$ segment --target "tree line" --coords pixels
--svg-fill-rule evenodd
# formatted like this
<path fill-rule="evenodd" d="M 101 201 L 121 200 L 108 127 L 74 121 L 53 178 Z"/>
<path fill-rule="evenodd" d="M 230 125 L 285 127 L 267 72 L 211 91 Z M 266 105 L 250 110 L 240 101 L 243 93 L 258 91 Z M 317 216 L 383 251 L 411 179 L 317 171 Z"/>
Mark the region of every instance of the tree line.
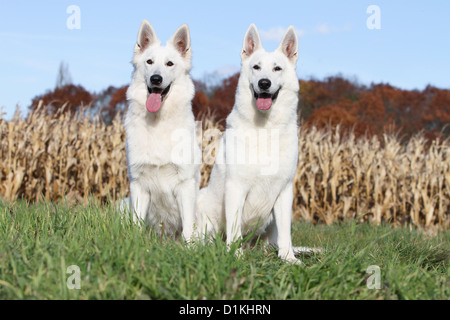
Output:
<path fill-rule="evenodd" d="M 342 130 L 353 130 L 356 136 L 367 135 L 381 135 L 387 131 L 408 137 L 422 130 L 429 141 L 439 136 L 450 137 L 450 90 L 437 88 L 429 85 L 424 90 L 403 90 L 386 83 L 363 85 L 338 75 L 319 80 L 299 80 L 300 86 L 298 111 L 301 125 L 323 127 L 329 126 L 334 127 L 339 125 Z M 127 109 L 126 93 L 128 86 L 116 87 L 111 86 L 98 93 L 89 92 L 83 86 L 70 84 L 59 85 L 43 94 L 36 96 L 29 107 L 30 112 L 36 110 L 40 104 L 48 114 L 58 115 L 64 112 L 75 113 L 83 107 L 92 114 L 98 114 L 105 123 L 110 124 L 118 113 L 123 115 Z M 235 94 L 239 73 L 226 78 L 212 86 L 205 82 L 198 80 L 194 80 L 196 91 L 192 102 L 195 118 L 200 120 L 206 117 L 223 125 L 234 104 Z"/>

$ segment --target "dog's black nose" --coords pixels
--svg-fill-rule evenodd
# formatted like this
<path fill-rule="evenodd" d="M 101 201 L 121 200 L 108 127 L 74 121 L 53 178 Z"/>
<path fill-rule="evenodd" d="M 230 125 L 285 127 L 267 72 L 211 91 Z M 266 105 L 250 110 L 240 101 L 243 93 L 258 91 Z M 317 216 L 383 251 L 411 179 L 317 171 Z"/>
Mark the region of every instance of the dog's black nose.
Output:
<path fill-rule="evenodd" d="M 260 89 L 265 90 L 269 89 L 271 86 L 271 81 L 268 79 L 261 79 L 260 81 L 259 79 L 258 85 Z"/>
<path fill-rule="evenodd" d="M 163 81 L 163 80 L 162 76 L 158 75 L 152 75 L 150 78 L 150 80 L 151 84 L 156 85 L 160 85 Z"/>

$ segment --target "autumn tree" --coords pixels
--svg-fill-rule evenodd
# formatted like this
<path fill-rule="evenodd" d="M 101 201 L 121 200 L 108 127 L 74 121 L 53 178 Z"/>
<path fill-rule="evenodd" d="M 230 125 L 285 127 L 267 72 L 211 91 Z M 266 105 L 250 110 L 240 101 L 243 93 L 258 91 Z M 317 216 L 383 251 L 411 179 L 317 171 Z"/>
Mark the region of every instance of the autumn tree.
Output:
<path fill-rule="evenodd" d="M 70 112 L 74 114 L 78 111 L 80 107 L 89 106 L 93 100 L 93 95 L 80 85 L 72 85 L 72 78 L 70 74 L 68 64 L 62 61 L 59 67 L 56 82 L 55 89 L 47 91 L 45 94 L 39 95 L 33 98 L 30 106 L 29 107 L 30 111 L 35 111 L 40 105 L 46 113 L 56 115 L 62 112 Z"/>
<path fill-rule="evenodd" d="M 203 82 L 198 80 L 194 80 L 195 92 L 194 99 L 193 97 L 192 104 L 192 110 L 194 114 L 196 120 L 201 120 L 203 116 L 208 116 L 209 112 L 209 100 L 206 93 L 208 89 L 206 84 Z"/>
<path fill-rule="evenodd" d="M 380 135 L 388 130 L 400 133 L 404 136 L 408 137 L 424 129 L 428 138 L 433 138 L 442 133 L 448 136 L 450 132 L 450 90 L 439 89 L 429 86 L 424 91 L 414 90 L 404 90 L 396 88 L 388 84 L 372 84 L 366 87 L 339 77 L 330 77 L 322 81 L 313 80 L 307 81 L 300 81 L 300 88 L 299 111 L 305 125 L 314 125 L 321 126 L 330 125 L 335 126 L 340 124 L 343 129 L 353 129 L 356 135 Z"/>
<path fill-rule="evenodd" d="M 126 95 L 129 85 L 125 85 L 119 88 L 111 86 L 96 96 L 96 100 L 95 104 L 98 105 L 99 111 L 103 120 L 106 124 L 110 124 L 114 118 L 117 114 L 124 115 L 128 107 Z"/>
<path fill-rule="evenodd" d="M 210 108 L 213 116 L 217 121 L 221 121 L 226 119 L 231 110 L 234 105 L 237 86 L 240 74 L 238 73 L 234 75 L 227 78 L 222 81 L 221 85 L 216 88 L 210 101 Z"/>
<path fill-rule="evenodd" d="M 408 137 L 421 130 L 431 139 L 442 133 L 446 136 L 450 136 L 450 91 L 429 86 L 422 90 L 403 90 L 384 83 L 365 86 L 354 80 L 350 80 L 338 75 L 320 81 L 315 79 L 307 80 L 299 80 L 300 87 L 298 108 L 301 121 L 305 126 L 330 126 L 334 127 L 338 125 L 345 130 L 352 130 L 357 135 L 381 135 L 387 130 L 398 132 L 403 136 Z M 108 125 L 118 113 L 123 115 L 127 108 L 126 95 L 128 84 L 118 88 L 111 86 L 97 94 L 91 94 L 81 86 L 70 85 L 71 78 L 66 64 L 61 63 L 56 88 L 34 98 L 29 108 L 32 112 L 41 104 L 49 114 L 57 114 L 64 105 L 64 111 L 76 112 L 82 106 L 88 106 L 91 113 L 100 115 Z M 224 122 L 234 105 L 236 90 L 240 74 L 238 73 L 222 80 L 214 78 L 212 83 L 194 80 L 195 94 L 192 101 L 192 109 L 197 121 L 207 117 L 217 122 Z"/>
<path fill-rule="evenodd" d="M 70 84 L 55 88 L 54 90 L 48 91 L 43 95 L 39 95 L 32 99 L 32 103 L 29 107 L 30 111 L 34 111 L 41 105 L 48 114 L 56 114 L 59 112 L 70 112 L 73 114 L 81 108 L 81 107 L 88 106 L 93 102 L 93 98 L 90 92 L 89 92 L 80 85 Z"/>

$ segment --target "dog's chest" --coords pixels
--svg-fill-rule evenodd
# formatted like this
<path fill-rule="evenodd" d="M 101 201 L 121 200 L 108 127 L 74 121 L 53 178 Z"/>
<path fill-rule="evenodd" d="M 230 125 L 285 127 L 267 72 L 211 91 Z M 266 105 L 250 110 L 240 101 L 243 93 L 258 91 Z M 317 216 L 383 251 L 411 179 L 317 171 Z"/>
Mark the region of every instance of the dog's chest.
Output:
<path fill-rule="evenodd" d="M 170 160 L 172 145 L 170 137 L 170 133 L 164 131 L 157 127 L 155 128 L 149 128 L 137 125 L 136 127 L 129 128 L 127 132 L 127 149 L 129 162 L 136 164 L 163 165 L 170 162 Z"/>
<path fill-rule="evenodd" d="M 180 175 L 179 169 L 176 165 L 171 164 L 162 166 L 145 165 L 133 168 L 137 177 L 136 180 L 145 190 L 150 195 L 150 201 L 146 218 L 146 222 L 153 226 L 155 229 L 160 231 L 161 226 L 164 225 L 164 232 L 169 235 L 174 235 L 181 230 L 181 218 L 175 195 L 175 191 L 182 179 Z"/>
<path fill-rule="evenodd" d="M 183 179 L 180 168 L 173 164 L 162 165 L 164 166 L 145 165 L 139 166 L 132 169 L 137 178 L 141 185 L 145 185 L 149 192 L 156 195 L 160 193 L 163 194 L 173 194 L 173 190 Z"/>
<path fill-rule="evenodd" d="M 245 164 L 228 165 L 229 177 L 245 187 L 248 191 L 243 209 L 242 221 L 245 228 L 257 225 L 263 230 L 271 218 L 271 213 L 275 203 L 283 189 L 292 182 L 297 167 L 298 157 L 298 139 L 296 131 L 276 131 L 272 132 L 268 131 L 260 136 L 265 138 L 258 140 L 258 144 L 250 144 L 247 142 L 248 149 L 254 153 L 252 158 L 246 159 L 257 159 L 257 161 L 249 162 L 246 161 Z"/>
<path fill-rule="evenodd" d="M 194 131 L 188 126 L 181 126 L 171 123 L 164 123 L 164 125 L 150 126 L 146 123 L 137 122 L 127 128 L 127 151 L 128 163 L 133 166 L 136 165 L 150 165 L 160 167 L 168 164 L 175 163 L 182 165 L 190 165 L 194 163 L 195 158 L 198 147 L 195 143 Z"/>
<path fill-rule="evenodd" d="M 261 129 L 256 131 L 242 130 L 234 130 L 231 134 L 227 131 L 226 140 L 226 148 L 225 152 L 226 156 L 227 169 L 232 178 L 240 180 L 243 184 L 247 185 L 251 180 L 262 178 L 272 180 L 287 180 L 292 179 L 296 169 L 298 160 L 298 141 L 297 132 L 292 130 L 287 132 L 280 130 Z"/>
<path fill-rule="evenodd" d="M 151 207 L 160 215 L 164 212 L 176 212 L 177 210 L 175 196 L 175 188 L 182 182 L 183 178 L 180 172 L 180 168 L 173 164 L 169 164 L 162 166 L 144 165 L 139 167 L 135 167 L 134 170 L 139 184 L 144 187 L 150 195 L 151 199 Z"/>

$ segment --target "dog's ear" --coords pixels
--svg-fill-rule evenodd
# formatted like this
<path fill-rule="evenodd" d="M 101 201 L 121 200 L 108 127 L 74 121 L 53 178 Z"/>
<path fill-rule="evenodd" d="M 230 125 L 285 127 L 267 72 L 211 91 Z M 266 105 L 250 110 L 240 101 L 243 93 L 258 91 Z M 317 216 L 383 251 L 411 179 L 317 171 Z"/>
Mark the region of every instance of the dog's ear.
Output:
<path fill-rule="evenodd" d="M 243 48 L 241 53 L 241 57 L 243 60 L 251 56 L 257 50 L 262 48 L 261 42 L 258 31 L 255 25 L 251 24 L 245 35 L 244 39 Z"/>
<path fill-rule="evenodd" d="M 141 53 L 146 49 L 152 44 L 158 41 L 159 41 L 153 28 L 150 23 L 146 20 L 144 20 L 141 25 L 138 36 L 136 45 L 135 50 L 136 53 Z"/>
<path fill-rule="evenodd" d="M 278 49 L 279 50 L 285 55 L 286 55 L 291 62 L 291 63 L 295 64 L 297 62 L 298 58 L 298 38 L 295 30 L 293 26 L 290 26 L 284 36 Z"/>
<path fill-rule="evenodd" d="M 185 24 L 181 26 L 175 31 L 175 32 L 170 41 L 177 51 L 179 51 L 182 56 L 187 59 L 189 59 L 191 55 L 191 47 L 190 36 L 189 27 Z"/>

